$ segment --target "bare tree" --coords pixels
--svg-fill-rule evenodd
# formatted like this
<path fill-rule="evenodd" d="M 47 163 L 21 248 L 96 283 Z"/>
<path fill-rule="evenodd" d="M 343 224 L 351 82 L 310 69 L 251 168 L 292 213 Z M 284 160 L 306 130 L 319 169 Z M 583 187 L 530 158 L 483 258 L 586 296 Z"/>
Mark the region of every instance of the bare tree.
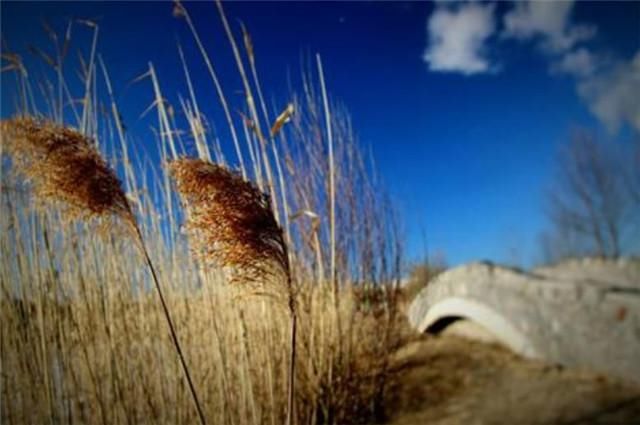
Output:
<path fill-rule="evenodd" d="M 586 131 L 576 131 L 570 142 L 560 153 L 558 164 L 558 175 L 554 186 L 549 193 L 547 212 L 552 225 L 551 230 L 542 235 L 543 253 L 547 260 L 556 260 L 563 257 L 593 255 L 604 257 L 619 257 L 623 252 L 623 240 L 636 224 L 638 219 L 633 212 L 636 204 L 633 192 L 637 187 L 630 184 L 635 177 L 631 178 L 637 171 L 632 156 L 621 155 L 612 144 L 606 145 L 597 142 L 593 134 Z M 629 169 L 632 173 L 625 173 L 624 169 Z"/>
<path fill-rule="evenodd" d="M 629 157 L 628 166 L 625 171 L 625 182 L 632 201 L 635 205 L 635 207 L 640 207 L 640 134 L 638 134 L 633 141 Z"/>

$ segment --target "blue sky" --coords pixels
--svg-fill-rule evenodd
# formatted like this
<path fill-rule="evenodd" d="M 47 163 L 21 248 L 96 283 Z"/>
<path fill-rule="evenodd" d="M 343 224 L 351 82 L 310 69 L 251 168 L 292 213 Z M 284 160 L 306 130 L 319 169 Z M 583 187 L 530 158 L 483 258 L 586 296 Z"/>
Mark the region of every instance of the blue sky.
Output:
<path fill-rule="evenodd" d="M 225 4 L 232 25 L 242 20 L 252 34 L 263 85 L 278 102 L 284 102 L 288 79 L 297 80 L 302 56 L 317 53 L 322 55 L 329 91 L 349 108 L 362 145 L 372 149 L 383 178 L 400 207 L 410 255 L 421 256 L 425 237 L 430 253 L 443 252 L 451 265 L 481 258 L 529 265 L 537 260 L 537 237 L 546 224 L 543 208 L 545 190 L 552 184 L 555 154 L 576 126 L 589 127 L 611 143 L 621 143 L 640 130 L 640 2 L 467 2 L 463 3 L 389 2 L 240 2 Z M 147 126 L 139 117 L 153 99 L 149 85 L 126 85 L 145 71 L 149 61 L 153 62 L 165 93 L 187 93 L 175 42 L 180 39 L 193 71 L 201 103 L 210 103 L 211 114 L 218 114 L 215 93 L 184 23 L 172 17 L 170 2 L 36 3 L 2 1 L 2 36 L 13 50 L 26 50 L 27 44 L 48 45 L 39 20 L 44 17 L 57 29 L 63 32 L 68 17 L 96 18 L 100 25 L 99 50 L 108 65 L 125 120 L 144 145 Z M 226 86 L 242 89 L 213 2 L 186 3 Z M 2 78 L 2 117 L 10 112 L 9 79 Z M 77 25 L 73 38 L 89 39 L 90 32 Z"/>

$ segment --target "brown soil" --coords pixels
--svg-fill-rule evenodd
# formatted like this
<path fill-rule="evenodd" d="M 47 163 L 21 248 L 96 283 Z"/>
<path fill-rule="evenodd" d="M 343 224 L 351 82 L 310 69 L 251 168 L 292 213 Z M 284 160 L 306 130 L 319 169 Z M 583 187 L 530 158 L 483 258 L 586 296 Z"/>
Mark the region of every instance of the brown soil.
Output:
<path fill-rule="evenodd" d="M 426 336 L 417 337 L 396 353 L 393 360 L 394 383 L 389 389 L 386 410 L 390 424 L 431 424 L 435 425 L 474 424 L 640 424 L 640 388 L 625 384 L 588 371 L 573 370 L 521 358 L 501 346 L 474 341 L 455 336 L 447 335 L 442 337 Z"/>

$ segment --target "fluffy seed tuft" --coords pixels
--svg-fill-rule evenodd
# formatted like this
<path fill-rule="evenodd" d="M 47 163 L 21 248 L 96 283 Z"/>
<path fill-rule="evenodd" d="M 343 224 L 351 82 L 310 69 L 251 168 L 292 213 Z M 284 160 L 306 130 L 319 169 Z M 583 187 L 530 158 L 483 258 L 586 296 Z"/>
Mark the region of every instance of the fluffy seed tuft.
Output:
<path fill-rule="evenodd" d="M 288 254 L 281 229 L 274 217 L 271 207 L 269 197 L 239 175 L 221 166 L 203 160 L 183 158 L 170 162 L 169 167 L 187 211 L 187 219 L 186 226 L 190 236 L 192 248 L 196 257 L 202 261 L 229 268 L 232 273 L 232 282 L 249 282 L 266 281 L 276 273 L 289 274 Z"/>
<path fill-rule="evenodd" d="M 134 219 L 128 202 L 119 180 L 101 156 L 90 139 L 74 130 L 60 126 L 49 121 L 25 116 L 2 121 L 0 125 L 3 144 L 12 158 L 17 172 L 24 175 L 32 184 L 37 199 L 60 204 L 71 218 L 89 218 L 101 216 L 115 215 L 131 223 Z"/>

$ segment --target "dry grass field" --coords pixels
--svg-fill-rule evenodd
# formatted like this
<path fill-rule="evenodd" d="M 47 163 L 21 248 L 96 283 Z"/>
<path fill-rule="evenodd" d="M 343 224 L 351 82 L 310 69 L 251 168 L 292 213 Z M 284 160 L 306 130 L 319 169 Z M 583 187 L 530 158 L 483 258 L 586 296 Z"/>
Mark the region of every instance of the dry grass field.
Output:
<path fill-rule="evenodd" d="M 3 121 L 0 214 L 0 362 L 1 366 L 0 413 L 1 423 L 194 423 L 249 424 L 370 422 L 382 418 L 390 355 L 398 344 L 395 290 L 401 271 L 400 235 L 389 200 L 372 176 L 372 167 L 360 151 L 346 110 L 328 98 L 320 56 L 303 74 L 298 92 L 284 94 L 291 102 L 273 111 L 266 107 L 249 33 L 230 26 L 220 3 L 216 5 L 245 90 L 244 104 L 232 104 L 185 6 L 175 2 L 174 16 L 189 28 L 201 57 L 189 58 L 205 64 L 216 91 L 193 89 L 188 61 L 178 48 L 190 94 L 177 105 L 169 104 L 153 64 L 135 84 L 148 84 L 154 91 L 157 121 L 145 138 L 156 144 L 160 157 L 157 163 L 136 147 L 121 120 L 108 69 L 97 49 L 99 24 L 89 21 L 71 21 L 68 26 L 84 26 L 94 33 L 88 45 L 45 27 L 56 48 L 56 57 L 43 56 L 50 68 L 44 73 L 31 72 L 20 53 L 4 48 L 5 78 L 15 78 L 16 119 Z M 167 164 L 186 156 L 217 165 L 270 197 L 262 216 L 227 197 L 227 204 L 216 204 L 218 186 L 200 188 L 203 209 L 220 207 L 208 223 L 198 222 L 193 197 L 180 198 L 186 187 L 175 184 Z M 199 108 L 195 94 L 220 102 L 231 137 L 223 150 Z M 291 306 L 295 306 L 297 334 L 292 347 Z M 276 242 L 286 250 L 277 265 L 274 261 Z M 76 44 L 81 53 L 78 64 L 67 53 Z M 266 220 L 273 220 L 270 240 L 265 239 Z M 235 229 L 226 240 L 221 238 L 228 226 Z M 209 235 L 204 244 L 196 242 L 201 235 Z M 278 265 L 285 274 L 272 272 Z"/>

